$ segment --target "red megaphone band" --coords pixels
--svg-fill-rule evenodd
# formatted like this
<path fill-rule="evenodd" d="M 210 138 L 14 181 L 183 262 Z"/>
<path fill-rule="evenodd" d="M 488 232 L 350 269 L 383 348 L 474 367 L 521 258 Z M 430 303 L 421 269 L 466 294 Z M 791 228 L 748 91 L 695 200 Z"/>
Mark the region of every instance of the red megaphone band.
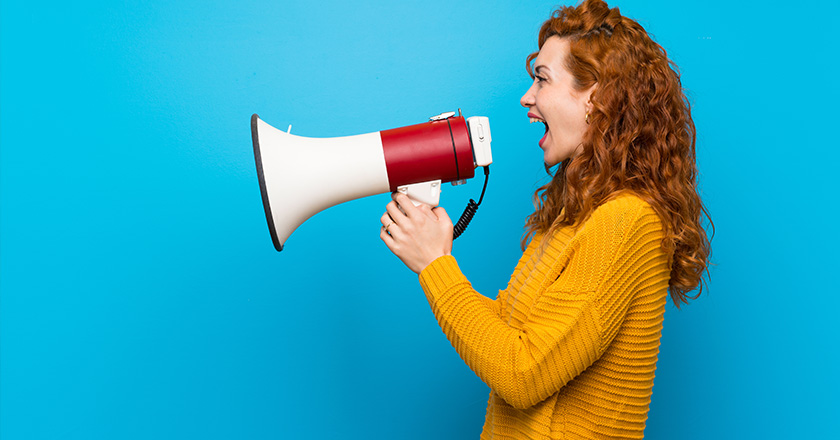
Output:
<path fill-rule="evenodd" d="M 472 178 L 474 174 L 474 161 L 471 142 L 465 119 L 460 116 L 435 121 L 380 131 L 389 183 L 391 192 L 396 191 L 399 186 L 415 183 L 436 180 L 448 182 Z"/>

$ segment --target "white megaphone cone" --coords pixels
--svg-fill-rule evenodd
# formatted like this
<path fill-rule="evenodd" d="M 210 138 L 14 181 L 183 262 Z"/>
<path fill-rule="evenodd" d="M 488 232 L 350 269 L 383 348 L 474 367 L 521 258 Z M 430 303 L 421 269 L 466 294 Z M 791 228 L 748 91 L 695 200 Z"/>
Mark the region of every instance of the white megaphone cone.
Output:
<path fill-rule="evenodd" d="M 330 138 L 311 138 L 292 135 L 271 126 L 254 114 L 251 119 L 252 139 L 263 204 L 272 240 L 277 251 L 282 251 L 286 239 L 307 219 L 326 208 L 357 198 L 394 191 L 405 192 L 412 200 L 434 206 L 438 205 L 441 182 L 460 182 L 474 176 L 474 168 L 491 164 L 489 120 L 485 117 L 472 117 L 467 120 L 450 112 L 433 118 L 427 123 L 359 135 Z"/>

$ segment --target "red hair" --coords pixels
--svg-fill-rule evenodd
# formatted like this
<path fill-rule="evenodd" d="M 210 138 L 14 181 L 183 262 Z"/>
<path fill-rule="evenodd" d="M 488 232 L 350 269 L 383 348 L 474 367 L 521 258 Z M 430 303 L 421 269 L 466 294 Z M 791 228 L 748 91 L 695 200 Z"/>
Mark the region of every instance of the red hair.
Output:
<path fill-rule="evenodd" d="M 527 218 L 522 246 L 536 233 L 551 233 L 563 226 L 580 224 L 600 205 L 624 191 L 629 191 L 644 199 L 655 209 L 664 225 L 663 249 L 672 257 L 669 291 L 676 307 L 698 297 L 703 289 L 703 271 L 707 273 L 711 247 L 702 223 L 702 215 L 714 226 L 697 192 L 695 150 L 696 134 L 689 103 L 682 88 L 678 68 L 637 22 L 621 15 L 618 8 L 611 9 L 602 0 L 586 0 L 578 6 L 559 8 L 542 26 L 539 33 L 539 48 L 552 36 L 568 39 L 570 46 L 566 67 L 575 79 L 575 88 L 584 91 L 597 84 L 590 100 L 593 107 L 580 154 L 561 163 L 551 181 L 536 191 L 537 210 Z M 533 76 L 531 64 L 538 52 L 527 57 L 527 71 Z M 699 286 L 700 290 L 694 297 L 687 294 Z"/>

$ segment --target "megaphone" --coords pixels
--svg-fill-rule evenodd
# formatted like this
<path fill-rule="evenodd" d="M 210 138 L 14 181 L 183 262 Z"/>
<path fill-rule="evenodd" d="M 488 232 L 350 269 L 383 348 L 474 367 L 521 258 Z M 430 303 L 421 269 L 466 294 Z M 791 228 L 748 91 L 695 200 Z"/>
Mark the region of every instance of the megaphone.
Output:
<path fill-rule="evenodd" d="M 428 122 L 371 133 L 333 138 L 313 138 L 291 135 L 290 130 L 282 131 L 262 121 L 256 113 L 251 116 L 251 127 L 254 153 L 265 215 L 275 249 L 282 252 L 286 239 L 308 218 L 329 207 L 366 196 L 397 191 L 405 193 L 415 202 L 437 206 L 442 183 L 460 184 L 473 177 L 475 167 L 484 166 L 486 176 L 492 163 L 489 118 L 478 116 L 467 118 L 448 112 L 430 118 Z"/>

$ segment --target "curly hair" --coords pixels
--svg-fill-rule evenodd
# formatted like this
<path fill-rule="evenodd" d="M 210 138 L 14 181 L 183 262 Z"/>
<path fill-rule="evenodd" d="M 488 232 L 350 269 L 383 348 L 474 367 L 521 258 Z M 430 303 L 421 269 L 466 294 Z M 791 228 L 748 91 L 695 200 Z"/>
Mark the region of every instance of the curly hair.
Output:
<path fill-rule="evenodd" d="M 714 225 L 697 191 L 695 151 L 696 134 L 689 103 L 682 88 L 678 67 L 668 58 L 664 49 L 635 21 L 621 15 L 618 8 L 611 9 L 602 0 L 586 0 L 576 7 L 561 7 L 541 27 L 538 40 L 540 49 L 551 36 L 568 39 L 570 46 L 566 67 L 575 79 L 574 87 L 581 92 L 596 84 L 591 98 L 592 110 L 580 154 L 561 163 L 550 182 L 537 190 L 534 195 L 537 208 L 527 219 L 521 247 L 536 233 L 550 234 L 562 226 L 579 225 L 599 206 L 624 191 L 629 191 L 644 199 L 655 209 L 664 225 L 663 249 L 671 256 L 669 291 L 676 307 L 698 297 L 703 289 L 703 271 L 707 276 L 711 246 L 701 222 L 703 214 L 708 219 L 714 234 Z M 526 60 L 527 72 L 533 77 L 532 62 L 539 52 L 534 52 Z M 687 294 L 699 286 L 699 291 L 694 297 Z"/>

